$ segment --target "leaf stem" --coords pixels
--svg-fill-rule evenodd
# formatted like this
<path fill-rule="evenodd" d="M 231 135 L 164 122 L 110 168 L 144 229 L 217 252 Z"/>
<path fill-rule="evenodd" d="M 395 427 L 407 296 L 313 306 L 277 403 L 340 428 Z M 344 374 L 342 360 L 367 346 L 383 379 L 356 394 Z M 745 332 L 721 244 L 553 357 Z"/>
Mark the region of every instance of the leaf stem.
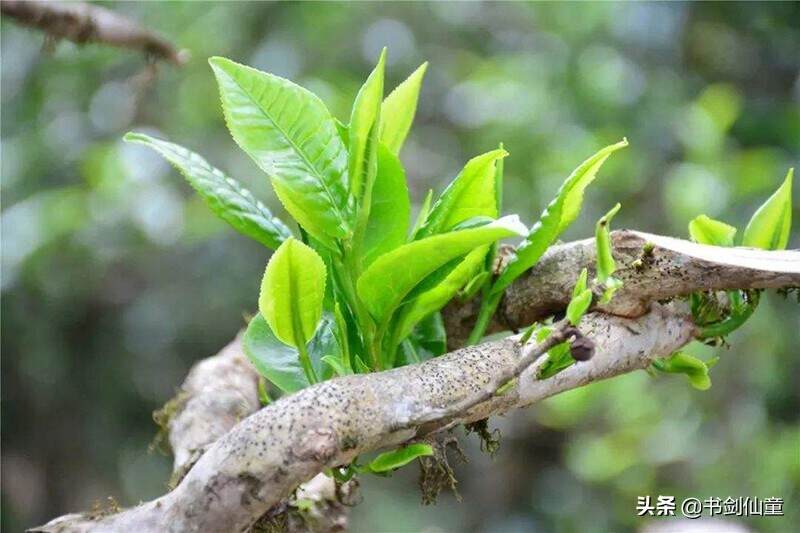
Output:
<path fill-rule="evenodd" d="M 362 339 L 362 344 L 367 353 L 371 367 L 375 371 L 380 370 L 380 344 L 378 344 L 378 349 L 376 353 L 375 348 L 375 326 L 373 321 L 359 299 L 356 291 L 351 272 L 356 272 L 353 257 L 353 250 L 346 245 L 342 253 L 344 261 L 334 260 L 334 267 L 340 279 L 343 291 L 348 301 L 348 304 L 355 317 L 358 324 Z"/>
<path fill-rule="evenodd" d="M 306 345 L 302 343 L 298 343 L 299 358 L 300 362 L 307 377 L 310 383 L 313 384 L 318 383 L 318 378 L 317 377 L 309 356 Z"/>
<path fill-rule="evenodd" d="M 467 341 L 467 345 L 475 345 L 482 339 L 499 304 L 504 292 L 493 293 L 487 290 L 484 293 L 480 308 L 478 317 Z"/>

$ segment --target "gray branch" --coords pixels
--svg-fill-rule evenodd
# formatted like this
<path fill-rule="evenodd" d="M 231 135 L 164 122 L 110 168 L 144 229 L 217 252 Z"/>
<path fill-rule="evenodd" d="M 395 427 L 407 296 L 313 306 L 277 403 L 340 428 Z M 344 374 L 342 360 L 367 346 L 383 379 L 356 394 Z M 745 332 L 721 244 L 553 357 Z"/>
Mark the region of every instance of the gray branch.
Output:
<path fill-rule="evenodd" d="M 230 531 L 247 529 L 260 517 L 286 499 L 299 485 L 319 475 L 326 468 L 346 464 L 360 454 L 409 442 L 461 423 L 465 423 L 526 406 L 563 391 L 646 367 L 656 358 L 668 356 L 692 340 L 696 331 L 684 304 L 679 300 L 665 305 L 656 302 L 699 290 L 737 288 L 788 287 L 800 285 L 800 253 L 707 247 L 658 236 L 632 232 L 617 232 L 614 237 L 615 254 L 625 286 L 613 303 L 584 317 L 579 330 L 595 343 L 595 355 L 590 361 L 577 363 L 549 379 L 536 379 L 536 365 L 521 364 L 523 353 L 537 353 L 537 348 L 523 348 L 515 337 L 462 349 L 426 362 L 384 372 L 338 378 L 310 387 L 276 402 L 244 419 L 208 448 L 175 489 L 163 497 L 113 515 L 95 519 L 82 515 L 67 515 L 33 531 Z M 579 270 L 594 263 L 591 240 L 555 247 L 533 270 L 509 289 L 503 309 L 506 324 L 525 324 L 529 320 L 563 310 Z M 486 395 L 486 391 L 524 368 L 513 387 L 501 395 Z M 452 406 L 463 406 L 459 413 Z"/>
<path fill-rule="evenodd" d="M 180 66 L 188 60 L 189 55 L 186 50 L 179 50 L 165 38 L 143 27 L 134 21 L 103 7 L 82 2 L 37 1 L 23 0 L 1 0 L 0 7 L 2 14 L 12 18 L 21 24 L 39 29 L 54 39 L 65 39 L 79 44 L 96 43 L 122 48 L 138 50 Z"/>

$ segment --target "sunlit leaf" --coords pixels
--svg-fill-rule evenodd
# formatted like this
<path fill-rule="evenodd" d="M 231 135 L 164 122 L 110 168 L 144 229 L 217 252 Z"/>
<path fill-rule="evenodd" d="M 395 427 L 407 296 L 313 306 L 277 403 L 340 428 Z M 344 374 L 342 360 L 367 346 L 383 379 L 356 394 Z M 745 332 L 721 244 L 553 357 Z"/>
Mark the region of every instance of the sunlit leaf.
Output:
<path fill-rule="evenodd" d="M 158 139 L 139 133 L 128 133 L 125 137 L 126 141 L 142 144 L 154 149 L 170 162 L 186 179 L 192 187 L 196 190 L 213 212 L 243 234 L 274 250 L 286 239 L 291 237 L 291 232 L 280 220 L 274 217 L 267 207 L 255 198 L 252 193 L 236 181 L 228 177 L 197 154 L 179 145 Z"/>
<path fill-rule="evenodd" d="M 428 63 L 426 62 L 419 67 L 404 81 L 393 90 L 384 100 L 381 112 L 380 139 L 395 156 L 399 153 L 411 127 L 417 107 L 417 103 L 422 82 Z"/>
<path fill-rule="evenodd" d="M 209 60 L 218 81 L 225 117 L 233 138 L 240 146 L 270 178 L 277 195 L 290 214 L 312 235 L 328 246 L 332 246 L 332 238 L 348 237 L 352 229 L 352 208 L 348 206 L 347 179 L 347 151 L 337 131 L 335 121 L 321 100 L 308 91 L 285 79 L 244 66 L 224 58 L 216 57 Z"/>
<path fill-rule="evenodd" d="M 416 238 L 421 238 L 451 229 L 458 224 L 473 217 L 487 216 L 493 218 L 498 216 L 495 192 L 495 184 L 496 162 L 506 156 L 507 152 L 497 149 L 469 160 L 461 172 L 445 190 L 431 209 L 424 224 L 417 233 Z"/>
<path fill-rule="evenodd" d="M 404 170 L 398 158 L 382 144 L 379 149 L 378 170 L 372 193 L 371 207 L 364 238 L 362 263 L 366 268 L 374 259 L 386 252 L 394 249 L 406 242 L 410 217 L 410 203 Z"/>
<path fill-rule="evenodd" d="M 790 168 L 783 183 L 777 190 L 753 215 L 744 232 L 742 245 L 746 246 L 771 250 L 785 249 L 788 243 L 791 226 L 792 206 L 792 198 L 791 193 L 794 168 Z"/>
<path fill-rule="evenodd" d="M 350 192 L 357 202 L 360 201 L 362 193 L 368 191 L 368 180 L 370 173 L 374 176 L 377 159 L 377 154 L 372 152 L 377 150 L 378 129 L 374 127 L 379 126 L 381 105 L 383 100 L 385 62 L 386 58 L 386 51 L 384 47 L 376 66 L 360 89 L 354 101 L 348 130 L 349 142 L 348 150 L 349 154 L 348 165 L 350 180 Z"/>
<path fill-rule="evenodd" d="M 596 246 L 597 279 L 602 283 L 606 282 L 616 270 L 616 265 L 613 256 L 613 249 L 611 241 L 609 225 L 615 215 L 621 207 L 618 202 L 611 210 L 598 220 L 596 224 L 595 240 Z"/>
<path fill-rule="evenodd" d="M 430 212 L 433 194 L 433 190 L 429 189 L 421 205 L 410 234 L 411 239 L 414 240 L 427 219 Z"/>
<path fill-rule="evenodd" d="M 290 238 L 284 242 L 272 256 L 269 261 L 262 281 L 259 299 L 259 309 L 277 338 L 286 344 L 297 348 L 304 347 L 313 336 L 316 330 L 322 314 L 326 280 L 326 267 L 321 257 L 311 248 L 296 239 Z"/>
<path fill-rule="evenodd" d="M 571 324 L 577 326 L 580 322 L 580 320 L 591 304 L 592 300 L 592 291 L 589 289 L 585 289 L 581 292 L 572 298 L 567 308 L 566 315 Z"/>
<path fill-rule="evenodd" d="M 711 245 L 733 247 L 736 228 L 725 223 L 712 219 L 705 215 L 701 215 L 689 222 L 689 231 L 691 239 L 698 243 Z"/>
<path fill-rule="evenodd" d="M 389 317 L 405 296 L 424 278 L 449 261 L 466 254 L 477 247 L 511 236 L 523 234 L 525 230 L 516 216 L 509 216 L 477 228 L 460 230 L 436 235 L 408 243 L 376 259 L 359 278 L 357 284 L 358 294 L 368 310 L 379 323 Z"/>
<path fill-rule="evenodd" d="M 578 215 L 581 207 L 585 189 L 594 179 L 601 166 L 612 153 L 628 145 L 627 139 L 616 144 L 607 146 L 585 161 L 565 180 L 555 197 L 545 209 L 536 223 L 530 230 L 526 239 L 518 248 L 506 267 L 492 287 L 492 293 L 498 293 L 502 291 L 524 272 L 536 264 L 546 250 Z"/>
<path fill-rule="evenodd" d="M 588 287 L 588 272 L 587 268 L 583 268 L 573 289 L 572 297 L 574 298 L 578 296 L 585 291 Z"/>
<path fill-rule="evenodd" d="M 416 323 L 426 316 L 444 307 L 475 275 L 481 269 L 489 246 L 485 245 L 477 248 L 470 252 L 447 272 L 443 279 L 439 280 L 434 287 L 428 289 L 403 306 L 398 319 L 398 338 L 403 339 L 409 334 Z"/>

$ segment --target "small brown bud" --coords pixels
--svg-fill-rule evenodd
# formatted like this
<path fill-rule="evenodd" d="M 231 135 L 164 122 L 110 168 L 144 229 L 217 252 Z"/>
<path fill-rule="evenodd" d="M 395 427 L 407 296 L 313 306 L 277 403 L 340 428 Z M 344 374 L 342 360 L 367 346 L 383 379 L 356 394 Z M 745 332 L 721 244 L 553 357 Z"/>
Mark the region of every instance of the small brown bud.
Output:
<path fill-rule="evenodd" d="M 572 357 L 577 361 L 588 361 L 593 357 L 595 350 L 595 344 L 589 337 L 581 336 L 572 341 L 570 348 Z"/>

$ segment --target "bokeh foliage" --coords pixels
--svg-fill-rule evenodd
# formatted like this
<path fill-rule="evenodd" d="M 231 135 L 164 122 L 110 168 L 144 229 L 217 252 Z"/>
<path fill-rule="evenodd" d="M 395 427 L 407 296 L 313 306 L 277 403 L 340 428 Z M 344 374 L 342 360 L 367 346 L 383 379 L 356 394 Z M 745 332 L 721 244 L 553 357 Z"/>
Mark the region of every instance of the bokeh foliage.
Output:
<path fill-rule="evenodd" d="M 701 212 L 743 228 L 751 212 L 775 189 L 788 167 L 800 165 L 800 8 L 797 4 L 490 4 L 178 3 L 111 3 L 191 51 L 194 59 L 181 70 L 161 65 L 150 80 L 145 60 L 126 51 L 60 43 L 51 54 L 42 52 L 42 35 L 2 21 L 2 351 L 3 527 L 16 531 L 67 511 L 86 508 L 112 494 L 125 506 L 164 492 L 170 460 L 145 451 L 154 431 L 149 412 L 171 397 L 192 362 L 220 348 L 255 310 L 259 281 L 269 252 L 219 223 L 172 169 L 144 148 L 121 143 L 122 133 L 135 128 L 179 141 L 251 187 L 272 210 L 282 213 L 262 174 L 236 147 L 225 129 L 207 56 L 222 55 L 292 79 L 318 93 L 341 120 L 382 46 L 388 45 L 387 86 L 394 86 L 424 60 L 430 60 L 414 128 L 402 153 L 415 203 L 450 180 L 468 158 L 505 143 L 505 209 L 533 220 L 576 164 L 601 147 L 626 136 L 632 145 L 607 164 L 566 238 L 590 237 L 595 219 L 618 200 L 624 205 L 614 225 L 686 237 L 688 221 Z M 782 531 L 800 520 L 800 390 L 797 386 L 800 315 L 795 304 L 769 294 L 751 320 L 721 352 L 710 391 L 696 392 L 680 378 L 651 378 L 642 372 L 566 394 L 528 411 L 496 422 L 506 435 L 494 462 L 470 446 L 471 465 L 457 470 L 465 505 L 446 497 L 436 507 L 420 509 L 411 473 L 367 482 L 364 503 L 354 510 L 354 530 L 506 531 L 528 530 L 605 531 L 640 527 L 634 511 L 636 495 L 784 497 L 788 517 L 754 522 L 759 531 Z"/>

